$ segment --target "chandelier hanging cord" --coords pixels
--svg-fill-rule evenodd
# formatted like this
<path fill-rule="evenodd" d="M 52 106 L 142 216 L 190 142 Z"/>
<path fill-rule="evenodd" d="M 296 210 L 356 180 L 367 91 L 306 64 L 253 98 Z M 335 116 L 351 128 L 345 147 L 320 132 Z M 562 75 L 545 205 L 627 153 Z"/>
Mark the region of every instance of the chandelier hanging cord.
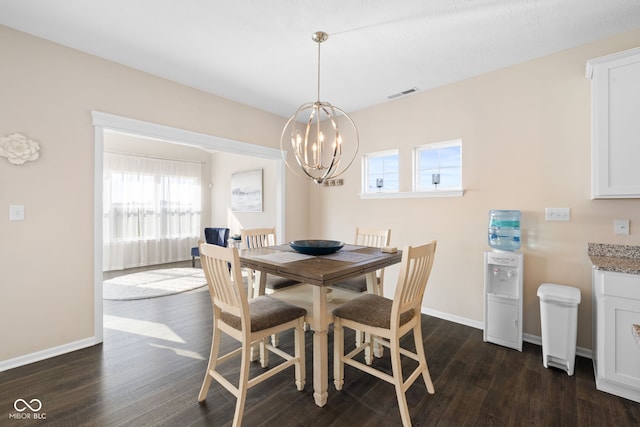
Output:
<path fill-rule="evenodd" d="M 321 60 L 321 44 L 328 39 L 328 34 L 322 31 L 318 31 L 312 35 L 312 39 L 317 43 L 317 102 L 320 103 L 320 78 L 321 68 L 320 64 Z"/>

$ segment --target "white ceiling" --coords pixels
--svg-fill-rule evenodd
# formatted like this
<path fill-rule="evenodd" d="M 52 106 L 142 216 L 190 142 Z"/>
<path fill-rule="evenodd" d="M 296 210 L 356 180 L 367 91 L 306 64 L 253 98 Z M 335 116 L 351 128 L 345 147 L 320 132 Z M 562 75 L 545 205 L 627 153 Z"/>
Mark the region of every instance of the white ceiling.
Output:
<path fill-rule="evenodd" d="M 16 29 L 205 91 L 287 117 L 301 104 L 317 98 L 317 47 L 310 35 L 319 30 L 329 33 L 329 40 L 322 44 L 321 90 L 320 98 L 350 112 L 388 101 L 388 96 L 415 87 L 426 90 L 640 27 L 640 0 L 272 0 L 266 1 L 243 0 L 0 0 L 0 24 Z"/>

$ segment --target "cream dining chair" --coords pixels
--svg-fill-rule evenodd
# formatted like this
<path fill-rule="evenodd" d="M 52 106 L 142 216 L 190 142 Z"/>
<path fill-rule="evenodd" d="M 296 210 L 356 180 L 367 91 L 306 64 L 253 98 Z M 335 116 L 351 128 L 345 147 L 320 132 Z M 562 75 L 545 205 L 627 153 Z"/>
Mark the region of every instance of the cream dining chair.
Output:
<path fill-rule="evenodd" d="M 377 377 L 394 385 L 403 426 L 412 426 L 405 393 L 418 377 L 422 376 L 429 394 L 433 394 L 435 390 L 428 370 L 421 330 L 421 303 L 433 264 L 436 245 L 436 240 L 424 245 L 404 248 L 398 281 L 393 301 L 378 295 L 365 294 L 338 307 L 333 310 L 334 320 L 334 383 L 337 390 L 341 390 L 344 383 L 344 364 L 349 365 Z M 392 376 L 353 358 L 362 351 L 373 346 L 373 336 L 379 337 L 381 344 L 390 349 Z M 367 342 L 348 353 L 344 353 L 344 327 L 356 330 L 361 330 L 367 333 Z M 401 362 L 401 354 L 418 362 L 418 366 L 404 379 Z M 416 352 L 400 347 L 400 339 L 412 331 Z"/>
<path fill-rule="evenodd" d="M 357 227 L 355 231 L 354 245 L 381 248 L 390 244 L 391 233 L 391 229 L 381 229 Z M 363 292 L 367 291 L 367 287 L 365 275 L 364 275 L 337 283 L 331 286 L 350 290 L 357 292 Z M 384 269 L 381 269 L 376 272 L 376 280 L 373 291 L 377 295 L 383 295 L 383 291 Z"/>
<path fill-rule="evenodd" d="M 256 228 L 252 229 L 241 229 L 241 244 L 244 249 L 272 246 L 276 244 L 276 237 L 275 228 Z M 297 281 L 270 274 L 267 274 L 266 281 L 266 290 L 273 292 L 286 287 L 298 284 Z M 252 297 L 259 294 L 257 277 L 255 270 L 249 270 L 249 290 Z"/>
<path fill-rule="evenodd" d="M 276 244 L 276 235 L 275 228 L 270 228 L 241 229 L 241 247 L 245 249 L 252 248 L 259 248 L 268 246 L 272 246 Z M 299 284 L 297 281 L 270 274 L 266 275 L 266 285 L 265 292 L 271 293 L 287 287 Z M 259 280 L 258 282 L 255 270 L 249 269 L 248 280 L 248 289 L 250 293 L 250 297 L 254 297 L 259 295 Z M 276 347 L 279 345 L 277 333 L 272 336 L 272 345 Z M 266 362 L 263 358 L 262 363 Z"/>
<path fill-rule="evenodd" d="M 248 389 L 293 365 L 295 366 L 295 382 L 298 390 L 303 391 L 305 384 L 305 350 L 303 326 L 306 310 L 267 296 L 258 296 L 248 301 L 242 278 L 237 247 L 225 248 L 209 244 L 200 244 L 201 263 L 206 276 L 213 307 L 213 335 L 210 355 L 205 377 L 198 398 L 198 402 L 204 402 L 213 378 L 237 398 L 234 416 L 233 426 L 241 426 L 245 403 Z M 281 357 L 285 361 L 249 380 L 250 360 L 250 350 L 253 343 L 259 343 L 262 353 L 270 351 Z M 271 334 L 294 329 L 294 356 L 266 343 Z M 215 369 L 219 363 L 239 354 L 241 359 L 238 384 L 234 385 Z M 241 343 L 241 347 L 222 356 L 218 356 L 223 332 Z"/>
<path fill-rule="evenodd" d="M 357 227 L 355 231 L 354 245 L 381 248 L 385 246 L 389 246 L 391 237 L 391 229 L 382 229 Z M 367 292 L 366 276 L 362 275 L 357 277 L 336 283 L 331 287 L 343 288 L 355 292 Z M 383 295 L 383 291 L 384 269 L 380 269 L 375 272 L 375 280 L 372 291 L 377 295 Z M 364 337 L 361 331 L 356 331 L 355 338 L 356 347 L 363 342 Z M 376 345 L 375 354 L 378 358 L 382 356 L 382 348 Z"/>

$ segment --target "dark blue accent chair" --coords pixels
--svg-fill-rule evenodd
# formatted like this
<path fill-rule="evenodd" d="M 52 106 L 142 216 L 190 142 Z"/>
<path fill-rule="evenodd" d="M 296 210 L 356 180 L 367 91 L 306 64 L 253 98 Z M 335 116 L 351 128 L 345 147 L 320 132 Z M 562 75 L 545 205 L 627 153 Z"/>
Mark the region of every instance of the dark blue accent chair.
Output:
<path fill-rule="evenodd" d="M 209 227 L 204 229 L 205 239 L 206 243 L 226 247 L 228 246 L 229 228 L 211 228 Z M 191 249 L 192 263 L 192 267 L 196 268 L 195 267 L 195 258 L 200 256 L 198 247 L 194 247 Z"/>

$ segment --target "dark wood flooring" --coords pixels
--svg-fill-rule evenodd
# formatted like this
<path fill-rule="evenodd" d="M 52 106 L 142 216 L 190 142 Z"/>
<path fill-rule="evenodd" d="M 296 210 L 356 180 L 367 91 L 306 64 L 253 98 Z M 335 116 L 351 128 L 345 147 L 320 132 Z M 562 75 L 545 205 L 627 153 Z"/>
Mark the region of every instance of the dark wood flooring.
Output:
<path fill-rule="evenodd" d="M 197 398 L 207 362 L 212 328 L 210 300 L 206 288 L 188 293 L 138 301 L 104 301 L 105 331 L 103 344 L 0 373 L 0 426 L 228 426 L 232 421 L 235 399 L 222 387 L 213 382 L 205 404 L 198 404 Z M 423 316 L 424 343 L 436 393 L 429 396 L 419 379 L 407 392 L 413 426 L 640 426 L 640 404 L 595 390 L 591 360 L 577 357 L 574 377 L 558 370 L 542 368 L 541 348 L 526 342 L 522 353 L 482 341 L 482 331 L 428 316 Z M 312 394 L 311 332 L 307 332 L 307 386 L 299 393 L 294 386 L 293 368 L 249 390 L 243 426 L 401 426 L 394 390 L 391 385 L 346 366 L 345 383 L 341 393 L 334 390 L 331 378 L 327 405 L 321 408 L 314 404 Z M 47 420 L 12 419 L 16 399 L 42 401 L 41 413 Z M 281 346 L 289 350 L 292 343 L 292 334 L 282 334 Z M 231 377 L 238 372 L 236 363 L 226 362 L 223 366 Z M 389 369 L 390 360 L 386 357 L 374 362 Z M 222 344 L 227 348 L 236 344 L 227 338 Z M 254 372 L 262 369 L 255 363 Z"/>

